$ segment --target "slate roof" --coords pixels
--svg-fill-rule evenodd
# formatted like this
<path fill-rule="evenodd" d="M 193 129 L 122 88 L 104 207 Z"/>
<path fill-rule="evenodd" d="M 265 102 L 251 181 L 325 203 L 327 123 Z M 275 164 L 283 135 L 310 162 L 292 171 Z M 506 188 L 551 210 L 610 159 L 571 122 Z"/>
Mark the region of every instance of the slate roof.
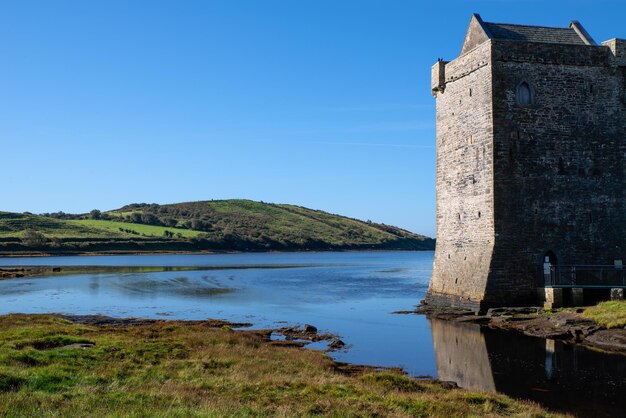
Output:
<path fill-rule="evenodd" d="M 507 24 L 484 22 L 483 25 L 489 31 L 492 38 L 497 39 L 547 43 L 564 44 L 584 45 L 586 44 L 572 27 L 565 28 L 520 25 L 512 24 Z"/>

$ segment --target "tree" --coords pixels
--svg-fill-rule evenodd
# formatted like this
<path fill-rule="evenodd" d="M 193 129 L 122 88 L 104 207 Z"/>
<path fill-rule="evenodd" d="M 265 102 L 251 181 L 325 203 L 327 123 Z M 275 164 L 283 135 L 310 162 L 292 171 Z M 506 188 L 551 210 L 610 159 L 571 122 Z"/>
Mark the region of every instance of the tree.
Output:
<path fill-rule="evenodd" d="M 132 223 L 142 223 L 141 214 L 136 212 L 133 212 L 126 217 L 127 222 Z"/>
<path fill-rule="evenodd" d="M 50 237 L 50 246 L 54 248 L 61 248 L 63 244 L 62 240 L 60 238 L 56 237 L 52 237 L 51 239 Z"/>
<path fill-rule="evenodd" d="M 201 219 L 197 218 L 193 218 L 191 221 L 191 229 L 196 230 L 204 230 L 206 229 L 208 225 L 206 222 Z"/>
<path fill-rule="evenodd" d="M 92 209 L 94 210 L 90 211 L 90 219 L 97 220 L 101 219 L 102 214 L 100 210 L 96 209 Z"/>
<path fill-rule="evenodd" d="M 146 212 L 141 215 L 141 223 L 149 225 L 158 225 L 160 224 L 159 220 L 154 214 L 149 212 Z"/>
<path fill-rule="evenodd" d="M 44 235 L 35 231 L 31 229 L 25 230 L 21 239 L 22 242 L 25 246 L 37 248 L 45 245 L 47 240 Z"/>
<path fill-rule="evenodd" d="M 175 218 L 169 217 L 163 217 L 165 218 L 160 218 L 160 222 L 169 227 L 176 227 L 178 223 L 178 222 Z"/>

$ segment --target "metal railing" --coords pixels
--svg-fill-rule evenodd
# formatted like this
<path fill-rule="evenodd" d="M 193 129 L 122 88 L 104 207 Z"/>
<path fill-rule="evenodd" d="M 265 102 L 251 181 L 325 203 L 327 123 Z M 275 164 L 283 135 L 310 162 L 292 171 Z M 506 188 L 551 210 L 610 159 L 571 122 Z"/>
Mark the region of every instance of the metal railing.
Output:
<path fill-rule="evenodd" d="M 572 287 L 581 288 L 626 288 L 626 272 L 621 268 L 611 265 L 607 266 L 603 265 L 560 265 L 556 266 L 550 266 L 549 271 L 545 268 L 543 274 L 546 287 L 555 287 L 568 288 Z"/>

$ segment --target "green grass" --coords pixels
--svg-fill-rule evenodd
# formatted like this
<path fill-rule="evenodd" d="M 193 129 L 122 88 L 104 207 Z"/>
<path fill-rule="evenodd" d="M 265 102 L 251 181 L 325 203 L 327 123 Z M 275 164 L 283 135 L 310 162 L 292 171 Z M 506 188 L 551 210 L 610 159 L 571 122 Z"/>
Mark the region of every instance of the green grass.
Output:
<path fill-rule="evenodd" d="M 50 238 L 88 238 L 96 236 L 107 238 L 113 238 L 122 237 L 126 235 L 118 231 L 108 231 L 100 229 L 92 228 L 87 225 L 76 224 L 69 221 L 28 214 L 0 212 L 0 238 L 7 237 L 13 237 L 18 238 L 22 237 L 25 230 L 33 230 L 43 234 Z"/>
<path fill-rule="evenodd" d="M 162 238 L 166 230 L 181 235 L 186 238 L 195 237 L 203 232 L 186 229 L 104 220 L 64 220 L 35 215 L 0 212 L 0 237 L 22 237 L 25 230 L 31 229 L 41 233 L 50 238 L 54 237 L 59 238 L 135 238 L 139 236 L 155 237 Z M 120 229 L 133 231 L 137 234 L 121 231 Z"/>
<path fill-rule="evenodd" d="M 607 302 L 602 302 L 595 306 L 587 309 L 583 312 L 583 316 L 594 321 L 600 325 L 607 328 L 620 328 L 626 326 L 626 301 L 605 301 Z"/>
<path fill-rule="evenodd" d="M 84 226 L 94 230 L 115 233 L 121 233 L 120 229 L 131 230 L 141 235 L 155 237 L 163 237 L 166 230 L 177 234 L 182 234 L 184 238 L 195 237 L 201 234 L 203 232 L 186 229 L 158 226 L 123 222 L 106 220 L 68 220 L 67 223 L 80 226 Z M 124 233 L 125 236 L 131 236 L 135 234 Z"/>
<path fill-rule="evenodd" d="M 426 417 L 507 416 L 536 417 L 553 416 L 534 404 L 516 401 L 502 395 L 456 389 L 447 389 L 437 384 L 421 382 L 390 372 L 369 372 L 360 376 L 340 374 L 332 360 L 321 352 L 270 345 L 253 331 L 233 331 L 227 328 L 212 328 L 202 323 L 162 322 L 139 326 L 96 327 L 72 324 L 62 319 L 43 315 L 8 315 L 0 317 L 0 416 L 24 417 L 29 416 L 66 417 L 91 416 L 158 417 L 185 416 L 204 417 L 327 416 L 354 417 L 361 416 Z M 96 345 L 89 349 L 65 348 L 66 342 L 88 341 Z"/>

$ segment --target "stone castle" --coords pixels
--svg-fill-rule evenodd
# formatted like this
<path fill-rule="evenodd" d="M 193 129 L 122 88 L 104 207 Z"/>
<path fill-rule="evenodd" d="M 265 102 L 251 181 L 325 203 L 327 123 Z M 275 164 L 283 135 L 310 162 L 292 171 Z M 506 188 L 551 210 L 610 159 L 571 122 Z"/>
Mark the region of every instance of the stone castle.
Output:
<path fill-rule="evenodd" d="M 585 266 L 597 266 L 597 271 L 586 284 L 592 289 L 595 280 L 603 281 L 603 268 L 620 269 L 626 256 L 626 62 L 626 40 L 612 39 L 598 46 L 577 20 L 565 28 L 518 25 L 483 22 L 476 13 L 471 19 L 459 57 L 450 62 L 439 60 L 432 68 L 432 93 L 436 97 L 437 163 L 437 242 L 434 266 L 426 303 L 482 310 L 490 307 L 532 305 L 546 297 L 549 277 L 560 266 L 558 278 L 571 277 L 560 272 L 582 272 Z M 572 273 L 569 291 L 575 292 L 576 274 Z"/>

